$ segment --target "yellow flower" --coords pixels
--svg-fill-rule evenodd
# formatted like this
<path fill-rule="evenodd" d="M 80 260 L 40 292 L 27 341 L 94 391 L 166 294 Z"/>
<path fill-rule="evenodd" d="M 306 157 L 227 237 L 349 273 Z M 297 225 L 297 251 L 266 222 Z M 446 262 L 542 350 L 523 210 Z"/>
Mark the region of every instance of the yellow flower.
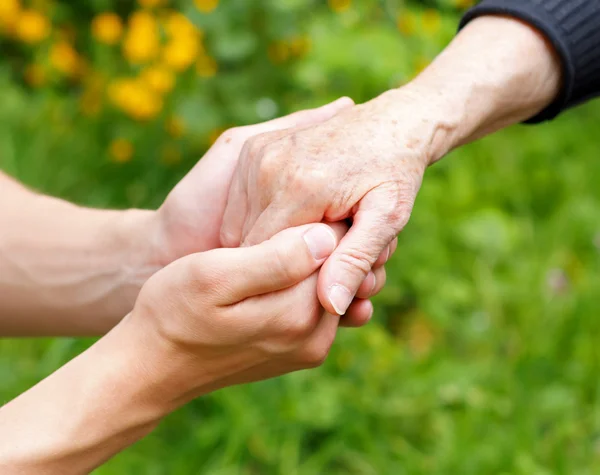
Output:
<path fill-rule="evenodd" d="M 103 76 L 97 72 L 91 71 L 86 77 L 85 84 L 85 88 L 80 98 L 79 104 L 81 112 L 85 115 L 91 117 L 97 116 L 101 112 L 103 96 L 104 92 L 105 80 Z"/>
<path fill-rule="evenodd" d="M 311 42 L 309 37 L 304 36 L 299 36 L 291 39 L 289 43 L 289 47 L 291 55 L 294 56 L 299 57 L 303 56 L 310 51 L 311 46 Z"/>
<path fill-rule="evenodd" d="M 174 138 L 178 138 L 182 136 L 185 132 L 185 125 L 181 118 L 176 116 L 172 116 L 165 122 L 165 128 L 169 135 L 170 135 Z"/>
<path fill-rule="evenodd" d="M 165 64 L 174 70 L 180 72 L 188 68 L 194 61 L 201 50 L 201 46 L 199 38 L 195 35 L 183 35 L 178 37 L 174 37 L 168 42 L 163 51 L 163 60 Z"/>
<path fill-rule="evenodd" d="M 164 27 L 167 35 L 171 38 L 186 36 L 191 35 L 195 35 L 201 38 L 203 32 L 197 28 L 186 16 L 178 12 L 169 12 L 164 19 Z"/>
<path fill-rule="evenodd" d="M 166 146 L 162 149 L 161 158 L 162 162 L 168 165 L 175 165 L 181 161 L 181 154 L 178 148 L 171 144 Z"/>
<path fill-rule="evenodd" d="M 40 64 L 34 63 L 27 66 L 24 71 L 24 78 L 27 83 L 28 84 L 33 87 L 39 87 L 46 83 L 46 72 Z"/>
<path fill-rule="evenodd" d="M 51 27 L 49 20 L 42 13 L 32 10 L 24 10 L 19 17 L 16 26 L 16 34 L 19 39 L 26 43 L 33 44 L 41 42 L 49 35 Z"/>
<path fill-rule="evenodd" d="M 142 121 L 148 120 L 156 116 L 161 110 L 163 105 L 162 100 L 150 87 L 140 80 L 132 79 L 119 79 L 110 86 L 108 92 L 109 97 L 112 103 L 132 118 Z"/>
<path fill-rule="evenodd" d="M 101 96 L 90 92 L 85 92 L 81 97 L 79 102 L 79 106 L 82 113 L 86 116 L 91 117 L 95 117 L 101 112 L 102 108 L 102 103 Z"/>
<path fill-rule="evenodd" d="M 436 333 L 434 328 L 426 317 L 420 311 L 415 311 L 415 316 L 412 320 L 408 328 L 408 344 L 413 353 L 418 357 L 423 358 L 429 355 L 435 343 L 436 337 Z"/>
<path fill-rule="evenodd" d="M 149 28 L 151 29 L 156 27 L 156 20 L 154 16 L 150 12 L 140 11 L 134 11 L 129 18 L 129 22 L 130 26 L 140 28 Z"/>
<path fill-rule="evenodd" d="M 119 40 L 122 34 L 123 29 L 123 25 L 120 17 L 114 13 L 104 13 L 95 17 L 92 21 L 92 34 L 99 42 L 111 45 L 116 44 Z"/>
<path fill-rule="evenodd" d="M 351 0 L 328 0 L 329 7 L 335 12 L 338 13 L 342 12 L 349 9 L 351 5 Z"/>
<path fill-rule="evenodd" d="M 2 0 L 0 3 L 0 30 L 9 31 L 16 25 L 21 12 L 21 6 L 19 0 Z"/>
<path fill-rule="evenodd" d="M 148 68 L 142 72 L 141 79 L 152 89 L 158 93 L 163 94 L 170 92 L 174 86 L 175 80 L 175 76 L 169 69 L 159 66 L 154 66 Z"/>
<path fill-rule="evenodd" d="M 64 25 L 57 29 L 57 38 L 71 43 L 75 42 L 77 36 L 77 32 L 76 28 L 72 25 Z"/>
<path fill-rule="evenodd" d="M 60 41 L 53 44 L 50 51 L 50 62 L 54 68 L 64 75 L 73 77 L 77 75 L 80 70 L 81 63 L 78 55 L 72 45 L 65 41 Z"/>
<path fill-rule="evenodd" d="M 434 34 L 438 32 L 441 26 L 441 18 L 440 14 L 437 10 L 433 9 L 428 9 L 424 11 L 422 19 L 423 27 L 424 31 L 429 34 Z"/>
<path fill-rule="evenodd" d="M 198 58 L 196 65 L 196 71 L 199 77 L 208 78 L 215 76 L 218 70 L 218 66 L 215 60 L 211 56 L 203 55 Z"/>
<path fill-rule="evenodd" d="M 268 53 L 269 57 L 273 63 L 278 64 L 283 63 L 289 59 L 290 55 L 290 48 L 286 42 L 282 41 L 277 41 L 268 46 Z"/>
<path fill-rule="evenodd" d="M 128 140 L 124 139 L 115 139 L 110 143 L 109 148 L 109 152 L 112 158 L 112 160 L 118 163 L 125 163 L 131 160 L 134 151 L 133 146 Z"/>
<path fill-rule="evenodd" d="M 147 8 L 154 8 L 162 5 L 167 2 L 164 1 L 166 0 L 138 0 L 138 4 L 142 7 Z"/>
<path fill-rule="evenodd" d="M 398 29 L 403 35 L 407 36 L 411 36 L 415 33 L 416 29 L 416 20 L 415 16 L 412 12 L 406 11 L 398 15 L 397 21 L 397 25 Z"/>
<path fill-rule="evenodd" d="M 219 0 L 194 0 L 195 5 L 197 9 L 204 13 L 209 13 L 216 9 L 219 3 Z"/>
<path fill-rule="evenodd" d="M 160 41 L 158 29 L 158 25 L 155 18 L 150 14 L 146 12 L 138 12 L 131 15 L 129 22 L 129 27 L 123 45 L 123 52 L 126 58 L 132 63 L 137 64 L 147 62 L 155 58 L 159 51 Z"/>

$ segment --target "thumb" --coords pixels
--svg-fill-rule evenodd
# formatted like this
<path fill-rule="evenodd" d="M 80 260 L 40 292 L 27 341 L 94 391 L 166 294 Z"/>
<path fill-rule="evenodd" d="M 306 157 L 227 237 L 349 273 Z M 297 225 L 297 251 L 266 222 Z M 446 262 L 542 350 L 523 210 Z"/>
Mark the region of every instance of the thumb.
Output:
<path fill-rule="evenodd" d="M 375 189 L 368 194 L 362 199 L 354 216 L 352 226 L 333 253 L 324 264 L 319 274 L 318 289 L 319 299 L 326 311 L 342 315 L 346 312 L 360 286 L 372 268 L 382 251 L 386 248 L 408 221 L 409 212 L 403 212 L 407 207 L 399 204 L 384 193 Z"/>
<path fill-rule="evenodd" d="M 312 224 L 288 229 L 278 234 L 271 239 L 256 246 L 224 250 L 227 254 L 221 253 L 214 258 L 220 262 L 220 267 L 227 275 L 228 287 L 231 291 L 232 301 L 237 302 L 250 297 L 278 291 L 292 286 L 302 281 L 314 273 L 333 252 L 345 230 L 343 226 L 331 226 L 324 224 Z"/>
<path fill-rule="evenodd" d="M 255 125 L 250 127 L 253 135 L 272 131 L 297 127 L 306 127 L 318 123 L 326 121 L 333 117 L 343 110 L 354 105 L 353 99 L 346 97 L 341 97 L 341 98 L 317 108 L 299 111 L 270 121 Z"/>

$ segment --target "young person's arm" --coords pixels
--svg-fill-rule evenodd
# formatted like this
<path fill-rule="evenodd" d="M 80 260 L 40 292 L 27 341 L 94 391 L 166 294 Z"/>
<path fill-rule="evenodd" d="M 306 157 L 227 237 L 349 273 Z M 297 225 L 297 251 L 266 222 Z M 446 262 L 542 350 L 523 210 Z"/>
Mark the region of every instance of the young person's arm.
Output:
<path fill-rule="evenodd" d="M 160 267 L 153 232 L 154 212 L 138 210 L 114 211 L 87 209 L 57 199 L 34 193 L 0 173 L 0 335 L 11 336 L 26 335 L 91 335 L 104 333 L 130 311 L 143 283 Z"/>
<path fill-rule="evenodd" d="M 167 401 L 161 399 L 163 378 L 168 376 L 158 371 L 154 359 L 161 355 L 161 348 L 152 348 L 144 344 L 141 334 L 134 334 L 126 318 L 93 346 L 32 388 L 4 406 L 0 408 L 0 472 L 4 475 L 54 475 L 85 474 L 151 431 L 172 408 Z"/>
<path fill-rule="evenodd" d="M 345 230 L 340 224 L 332 227 L 318 224 L 291 229 L 258 246 L 236 249 L 219 249 L 182 258 L 153 275 L 143 287 L 132 312 L 95 345 L 34 387 L 0 409 L 0 474 L 5 475 L 66 475 L 87 473 L 152 430 L 165 415 L 196 397 L 226 386 L 259 380 L 318 365 L 325 359 L 336 334 L 339 317 L 323 313 L 316 296 L 316 272 L 336 246 Z M 353 309 L 368 321 L 372 308 L 367 299 L 355 302 Z M 382 277 L 371 292 L 379 291 L 386 281 Z"/>

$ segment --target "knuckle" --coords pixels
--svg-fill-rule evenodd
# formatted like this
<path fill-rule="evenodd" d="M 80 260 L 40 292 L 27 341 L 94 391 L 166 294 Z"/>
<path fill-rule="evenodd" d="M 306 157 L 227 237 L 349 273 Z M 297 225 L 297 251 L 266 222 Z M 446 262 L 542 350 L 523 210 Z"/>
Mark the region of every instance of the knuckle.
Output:
<path fill-rule="evenodd" d="M 316 347 L 314 346 L 303 349 L 301 353 L 300 359 L 300 363 L 306 368 L 316 368 L 322 365 L 326 360 L 328 355 L 328 351 L 326 348 Z"/>
<path fill-rule="evenodd" d="M 338 259 L 342 263 L 353 272 L 358 274 L 365 275 L 371 270 L 374 260 L 369 252 L 356 248 L 350 248 L 340 255 Z"/>
<path fill-rule="evenodd" d="M 312 333 L 313 327 L 307 319 L 294 319 L 289 325 L 287 329 L 288 336 L 294 340 L 301 340 L 305 338 Z"/>
<path fill-rule="evenodd" d="M 262 189 L 268 187 L 273 181 L 277 175 L 281 173 L 281 169 L 279 155 L 272 147 L 266 145 L 260 149 L 260 156 L 261 154 L 257 180 L 257 185 Z"/>
<path fill-rule="evenodd" d="M 286 185 L 287 189 L 296 195 L 301 196 L 308 200 L 313 196 L 316 190 L 321 190 L 323 187 L 323 179 L 320 173 L 319 173 L 314 169 L 298 168 L 293 173 L 288 174 Z"/>
<path fill-rule="evenodd" d="M 249 151 L 253 156 L 262 155 L 263 150 L 273 139 L 270 133 L 263 133 L 254 136 L 250 138 L 245 143 L 248 144 Z"/>
<path fill-rule="evenodd" d="M 401 183 L 388 183 L 382 188 L 387 198 L 381 202 L 382 207 L 380 210 L 385 221 L 385 224 L 391 225 L 394 229 L 399 231 L 408 223 L 414 203 L 414 198 L 416 191 L 413 192 L 412 188 L 405 186 Z M 389 236 L 390 240 L 395 237 L 395 233 Z"/>
<path fill-rule="evenodd" d="M 290 323 L 289 334 L 297 341 L 306 339 L 313 333 L 318 324 L 319 316 L 318 303 L 312 308 L 308 308 L 293 315 L 293 319 Z"/>
<path fill-rule="evenodd" d="M 412 207 L 412 203 L 400 202 L 399 206 L 398 206 L 388 214 L 388 221 L 392 226 L 396 230 L 402 230 L 407 224 L 410 218 L 411 214 Z M 395 232 L 392 237 L 392 238 L 396 236 Z"/>
<path fill-rule="evenodd" d="M 293 261 L 289 247 L 277 246 L 273 252 L 270 265 L 279 279 L 287 281 L 292 281 L 296 279 L 296 271 L 297 267 Z"/>
<path fill-rule="evenodd" d="M 219 236 L 220 242 L 223 247 L 229 248 L 238 247 L 240 244 L 240 239 L 231 231 L 225 226 L 223 226 L 220 231 Z"/>
<path fill-rule="evenodd" d="M 206 271 L 206 266 L 202 257 L 186 259 L 187 267 L 187 274 L 189 281 L 195 285 L 201 285 L 205 288 L 210 285 L 213 279 L 208 278 L 208 274 Z"/>
<path fill-rule="evenodd" d="M 256 159 L 262 149 L 263 145 L 263 140 L 260 135 L 245 138 L 243 144 L 241 154 L 240 156 L 252 162 Z"/>

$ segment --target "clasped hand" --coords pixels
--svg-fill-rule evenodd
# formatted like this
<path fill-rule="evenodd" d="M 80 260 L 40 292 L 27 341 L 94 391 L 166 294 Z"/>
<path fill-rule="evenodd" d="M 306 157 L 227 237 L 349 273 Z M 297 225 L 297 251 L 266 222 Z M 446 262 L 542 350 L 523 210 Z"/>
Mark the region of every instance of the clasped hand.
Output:
<path fill-rule="evenodd" d="M 159 368 L 154 368 L 149 374 L 170 374 L 168 390 L 174 390 L 170 398 L 179 403 L 223 386 L 262 379 L 320 364 L 325 358 L 334 339 L 340 320 L 339 315 L 323 311 L 317 296 L 318 270 L 333 252 L 347 231 L 344 221 L 332 224 L 316 223 L 285 229 L 264 242 L 240 248 L 220 248 L 220 232 L 230 186 L 244 143 L 256 134 L 310 125 L 327 120 L 353 104 L 349 99 L 343 99 L 318 109 L 300 112 L 262 124 L 234 129 L 225 132 L 197 165 L 173 190 L 157 213 L 155 228 L 151 238 L 156 245 L 157 261 L 166 267 L 150 278 L 142 288 L 133 311 L 122 323 L 145 340 L 145 345 L 164 351 Z M 368 298 L 380 291 L 385 283 L 384 263 L 388 253 L 382 256 L 374 270 L 359 288 L 354 301 L 341 323 L 347 326 L 361 326 L 369 320 L 374 309 Z"/>

